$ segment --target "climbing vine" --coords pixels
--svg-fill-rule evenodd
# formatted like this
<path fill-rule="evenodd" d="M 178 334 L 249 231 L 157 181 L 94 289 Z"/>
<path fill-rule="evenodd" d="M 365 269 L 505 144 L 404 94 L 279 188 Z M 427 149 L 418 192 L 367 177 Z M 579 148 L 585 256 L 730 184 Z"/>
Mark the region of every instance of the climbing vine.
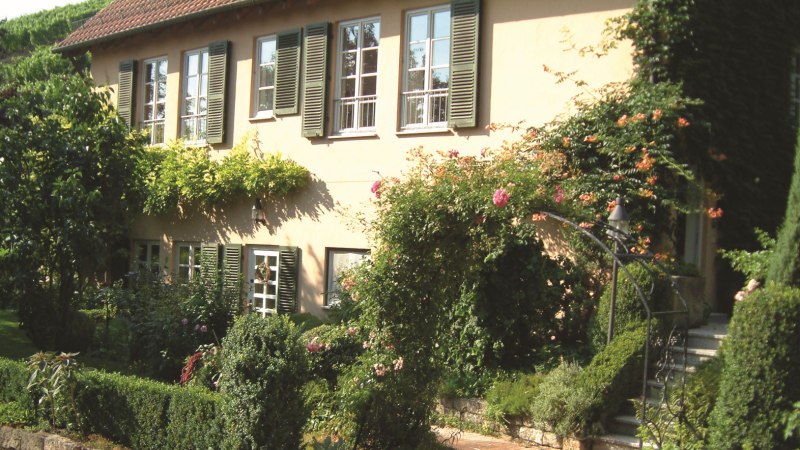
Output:
<path fill-rule="evenodd" d="M 178 211 L 183 214 L 199 209 L 209 211 L 233 199 L 245 197 L 263 197 L 272 198 L 281 197 L 306 186 L 310 178 L 309 171 L 297 163 L 278 154 L 262 155 L 256 138 L 249 136 L 230 150 L 226 156 L 217 161 L 210 159 L 206 148 L 186 147 L 179 141 L 164 147 L 150 147 L 140 162 L 146 180 L 143 207 L 145 213 L 155 215 Z"/>

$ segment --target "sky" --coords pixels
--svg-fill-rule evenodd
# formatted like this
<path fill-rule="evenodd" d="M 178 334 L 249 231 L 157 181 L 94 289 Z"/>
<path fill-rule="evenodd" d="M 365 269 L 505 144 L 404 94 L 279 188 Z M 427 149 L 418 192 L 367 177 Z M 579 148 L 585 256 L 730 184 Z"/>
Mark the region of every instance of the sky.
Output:
<path fill-rule="evenodd" d="M 0 0 L 0 20 L 4 18 L 13 18 L 19 16 L 53 8 L 57 6 L 62 6 L 68 4 L 80 3 L 83 0 Z"/>

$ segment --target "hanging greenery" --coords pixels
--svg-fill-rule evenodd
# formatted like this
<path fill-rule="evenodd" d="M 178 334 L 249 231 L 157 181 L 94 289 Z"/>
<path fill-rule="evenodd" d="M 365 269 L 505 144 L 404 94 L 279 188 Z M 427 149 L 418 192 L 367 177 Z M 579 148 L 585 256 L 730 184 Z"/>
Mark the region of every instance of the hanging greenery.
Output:
<path fill-rule="evenodd" d="M 305 187 L 310 179 L 309 171 L 304 167 L 278 153 L 265 155 L 259 150 L 257 137 L 248 135 L 220 160 L 210 160 L 207 148 L 186 147 L 179 140 L 165 147 L 149 147 L 141 161 L 140 167 L 146 180 L 143 210 L 146 214 L 158 215 L 176 211 L 185 215 L 197 210 L 210 211 L 234 199 L 245 197 L 257 197 L 278 198 Z"/>

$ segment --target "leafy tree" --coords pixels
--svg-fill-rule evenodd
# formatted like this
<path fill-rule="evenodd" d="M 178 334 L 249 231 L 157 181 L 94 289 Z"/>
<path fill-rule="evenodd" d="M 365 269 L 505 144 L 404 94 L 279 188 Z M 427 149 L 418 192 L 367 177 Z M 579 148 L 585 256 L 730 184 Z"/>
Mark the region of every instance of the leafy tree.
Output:
<path fill-rule="evenodd" d="M 88 77 L 71 69 L 69 62 L 43 49 L 12 66 L 5 66 L 0 72 L 0 186 L 4 193 L 0 203 L 0 237 L 8 265 L 15 272 L 3 274 L 14 279 L 17 290 L 27 299 L 22 317 L 29 317 L 40 306 L 51 312 L 56 332 L 66 326 L 74 292 L 107 263 L 113 247 L 125 234 L 137 209 L 140 180 L 137 168 L 144 142 L 135 134 L 131 134 L 109 105 L 109 92 L 95 90 Z M 48 295 L 42 295 L 42 289 L 51 290 Z M 57 299 L 54 305 L 50 297 Z"/>

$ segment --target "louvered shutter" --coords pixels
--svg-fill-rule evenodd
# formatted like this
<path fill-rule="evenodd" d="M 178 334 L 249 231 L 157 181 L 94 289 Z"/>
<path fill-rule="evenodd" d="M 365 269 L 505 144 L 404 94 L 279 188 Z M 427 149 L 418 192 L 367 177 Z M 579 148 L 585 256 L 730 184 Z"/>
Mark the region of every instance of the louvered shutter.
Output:
<path fill-rule="evenodd" d="M 219 264 L 219 245 L 216 243 L 201 243 L 201 277 L 203 277 L 204 283 L 211 285 L 215 280 L 214 280 Z"/>
<path fill-rule="evenodd" d="M 477 93 L 478 71 L 480 0 L 452 0 L 451 7 L 451 77 L 449 89 L 448 120 L 448 127 L 476 127 L 477 115 Z"/>
<path fill-rule="evenodd" d="M 304 65 L 302 137 L 324 137 L 326 102 L 327 68 L 329 32 L 329 23 L 319 23 L 306 26 L 304 41 Z"/>
<path fill-rule="evenodd" d="M 135 97 L 136 61 L 132 60 L 126 60 L 119 63 L 117 99 L 117 111 L 119 116 L 129 128 L 133 126 L 134 122 L 135 108 Z"/>
<path fill-rule="evenodd" d="M 298 110 L 298 90 L 299 82 L 301 33 L 299 29 L 278 33 L 276 40 L 275 110 L 273 114 L 278 115 L 296 114 Z"/>
<path fill-rule="evenodd" d="M 223 252 L 223 267 L 224 289 L 229 292 L 239 293 L 241 272 L 242 250 L 242 244 L 225 244 Z"/>
<path fill-rule="evenodd" d="M 296 302 L 297 294 L 299 259 L 299 249 L 296 247 L 280 247 L 279 252 L 279 268 L 278 291 L 278 302 L 277 309 L 279 314 L 285 314 L 297 312 Z"/>
<path fill-rule="evenodd" d="M 208 88 L 207 93 L 207 130 L 206 141 L 210 144 L 220 144 L 225 142 L 225 123 L 226 101 L 225 102 L 227 68 L 228 63 L 229 41 L 218 41 L 209 44 Z"/>

